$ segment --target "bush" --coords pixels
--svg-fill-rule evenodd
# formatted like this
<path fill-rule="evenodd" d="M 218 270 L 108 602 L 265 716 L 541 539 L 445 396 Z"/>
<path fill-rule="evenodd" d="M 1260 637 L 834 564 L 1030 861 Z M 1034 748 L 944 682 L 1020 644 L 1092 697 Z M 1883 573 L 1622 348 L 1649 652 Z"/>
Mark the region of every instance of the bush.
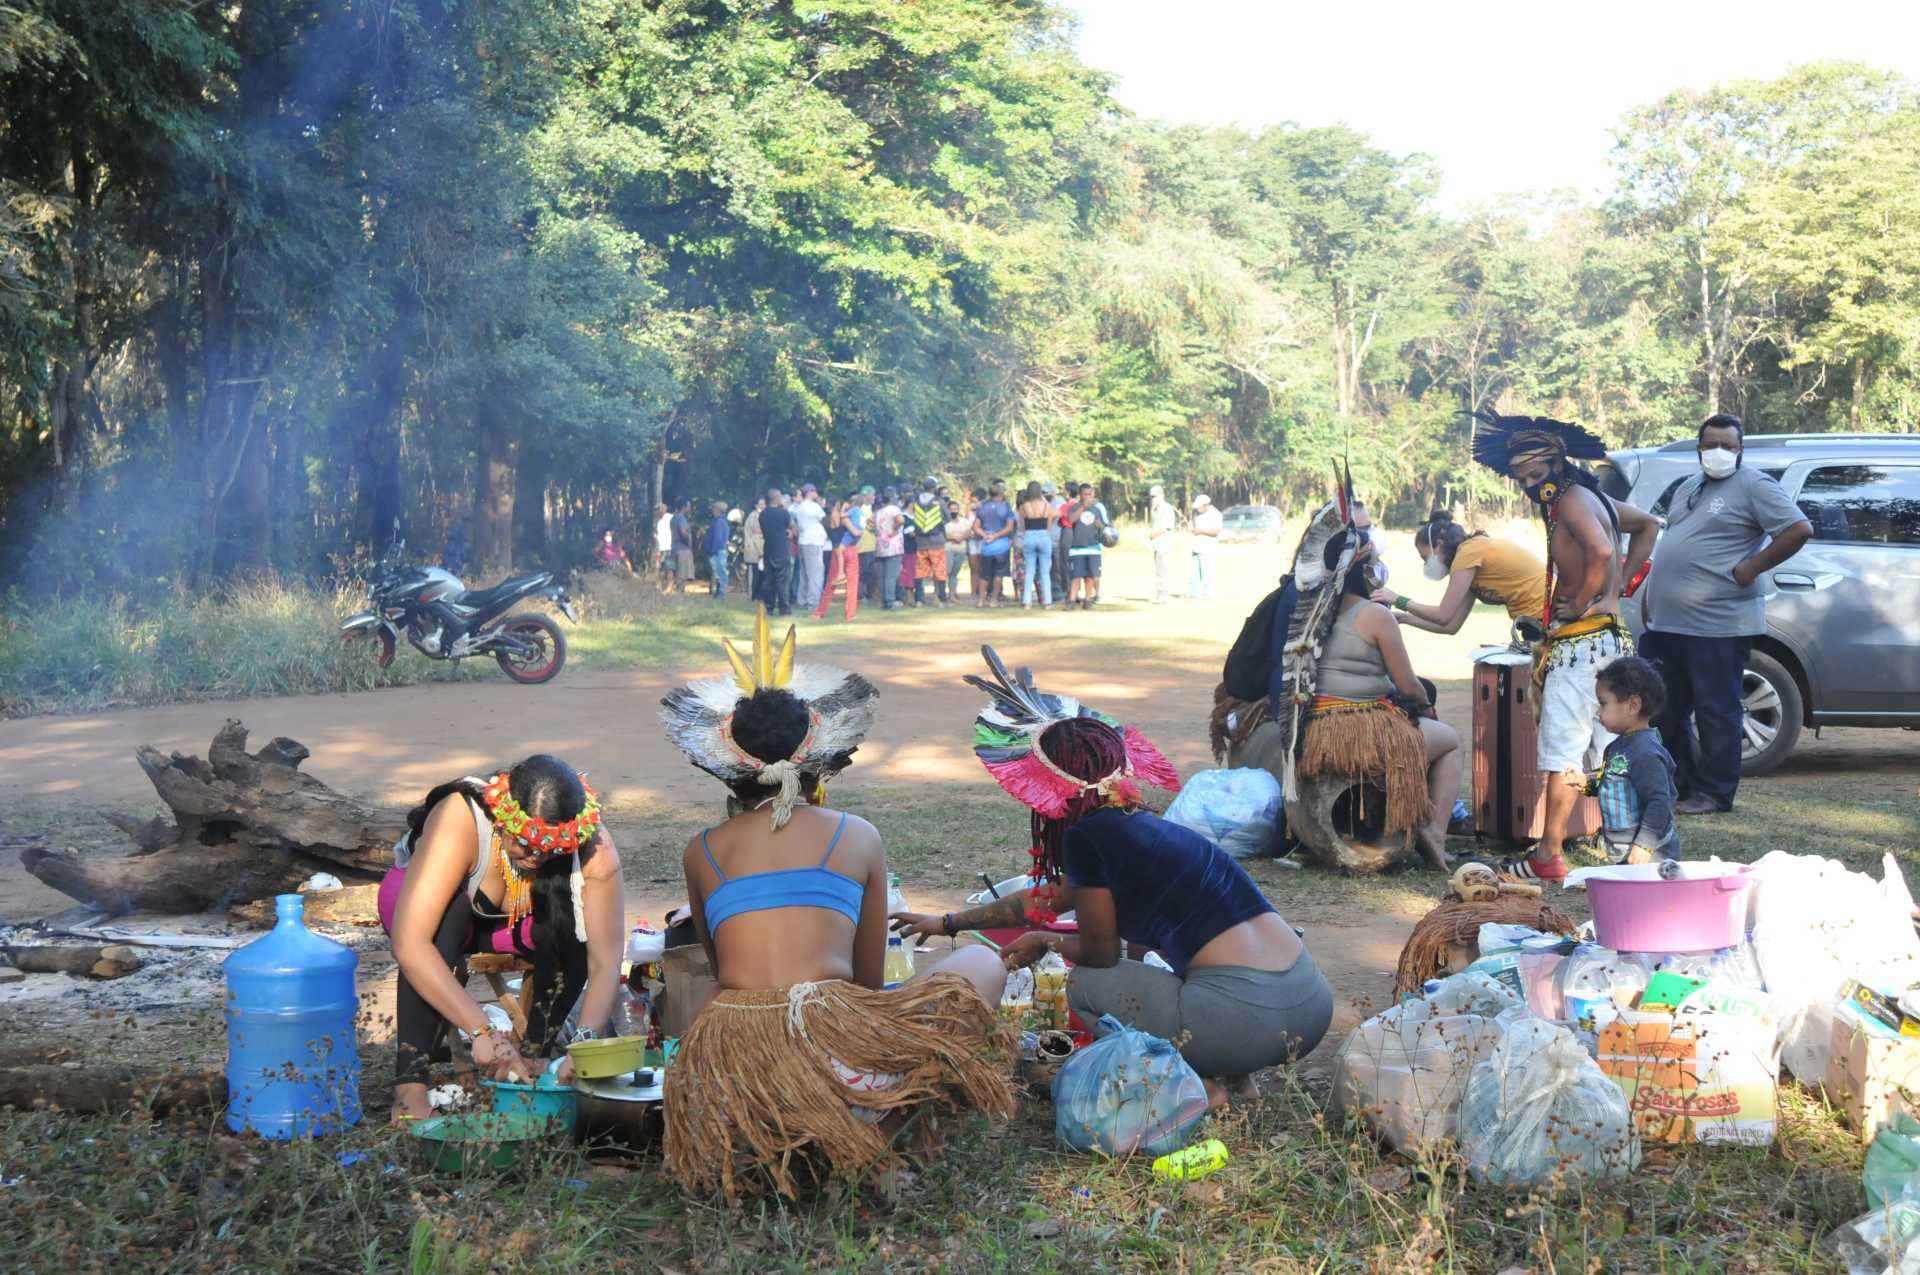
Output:
<path fill-rule="evenodd" d="M 120 597 L 66 599 L 29 605 L 15 602 L 0 613 L 0 710 L 9 715 L 198 699 L 344 691 L 438 679 L 484 675 L 485 669 L 401 658 L 385 671 L 377 667 L 365 642 L 343 642 L 337 631 L 341 618 L 359 608 L 364 594 L 356 584 L 320 589 L 262 578 L 233 585 L 217 596 L 192 597 L 180 592 L 159 608 L 141 609 Z"/>

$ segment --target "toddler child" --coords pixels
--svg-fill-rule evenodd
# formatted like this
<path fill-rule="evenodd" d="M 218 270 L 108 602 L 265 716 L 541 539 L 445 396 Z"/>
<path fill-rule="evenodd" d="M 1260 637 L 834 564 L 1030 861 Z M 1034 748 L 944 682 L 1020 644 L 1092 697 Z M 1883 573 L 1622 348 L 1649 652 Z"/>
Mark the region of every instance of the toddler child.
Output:
<path fill-rule="evenodd" d="M 1637 864 L 1680 857 L 1680 840 L 1673 820 L 1677 793 L 1674 781 L 1675 763 L 1650 724 L 1665 703 L 1664 683 L 1658 671 L 1642 657 L 1625 656 L 1611 662 L 1596 675 L 1600 725 L 1618 736 L 1606 748 L 1602 768 L 1589 784 L 1588 792 L 1599 797 L 1604 837 L 1612 862 Z"/>

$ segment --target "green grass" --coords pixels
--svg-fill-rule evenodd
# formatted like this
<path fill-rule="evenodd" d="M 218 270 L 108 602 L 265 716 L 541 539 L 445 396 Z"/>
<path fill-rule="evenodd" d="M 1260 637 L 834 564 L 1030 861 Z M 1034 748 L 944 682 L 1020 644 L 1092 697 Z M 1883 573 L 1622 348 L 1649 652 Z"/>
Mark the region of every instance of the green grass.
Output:
<path fill-rule="evenodd" d="M 213 598 L 178 595 L 167 604 L 138 608 L 121 599 L 75 599 L 36 605 L 18 604 L 0 612 L 0 713 L 9 716 L 198 700 L 352 691 L 423 682 L 502 678 L 491 657 L 454 663 L 429 660 L 402 642 L 394 664 L 382 671 L 374 662 L 369 641 L 343 641 L 337 631 L 341 619 L 364 606 L 364 592 L 357 584 L 323 589 L 264 578 L 235 584 Z M 582 625 L 563 625 L 574 668 L 652 665 L 712 650 L 718 618 L 692 600 L 663 599 L 651 585 L 600 577 L 581 599 Z"/>
<path fill-rule="evenodd" d="M 827 1186 L 792 1203 L 756 1199 L 737 1208 L 686 1199 L 662 1174 L 654 1152 L 604 1168 L 576 1147 L 551 1147 L 514 1172 L 462 1179 L 427 1174 L 402 1136 L 373 1125 L 315 1143 L 265 1144 L 186 1122 L 0 1114 L 0 1163 L 16 1182 L 0 1201 L 13 1220 L 9 1266 L 23 1270 L 235 1270 L 428 1273 L 586 1270 L 779 1271 L 1497 1271 L 1509 1266 L 1555 1271 L 1827 1271 L 1818 1239 L 1859 1210 L 1858 1153 L 1814 1102 L 1796 1092 L 1783 1102 L 1781 1141 L 1771 1150 L 1690 1148 L 1656 1155 L 1632 1180 L 1529 1197 L 1470 1185 L 1451 1163 L 1396 1164 L 1324 1113 L 1320 1094 L 1287 1082 L 1259 1103 L 1229 1111 L 1202 1130 L 1227 1142 L 1233 1161 L 1214 1178 L 1184 1187 L 1155 1182 L 1145 1161 L 1111 1162 L 1054 1149 L 1047 1105 L 1029 1097 L 1012 1126 L 964 1132 L 893 1201 Z"/>

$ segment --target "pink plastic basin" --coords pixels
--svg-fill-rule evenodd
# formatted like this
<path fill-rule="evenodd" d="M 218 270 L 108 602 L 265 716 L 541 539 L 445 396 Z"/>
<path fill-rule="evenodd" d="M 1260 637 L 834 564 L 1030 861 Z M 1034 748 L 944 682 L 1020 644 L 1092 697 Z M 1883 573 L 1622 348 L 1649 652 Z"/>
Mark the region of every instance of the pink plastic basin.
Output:
<path fill-rule="evenodd" d="M 1616 951 L 1660 953 L 1701 952 L 1732 946 L 1744 941 L 1751 878 L 1743 867 L 1739 872 L 1705 879 L 1626 881 L 1595 878 L 1588 881 L 1596 939 L 1602 945 Z"/>

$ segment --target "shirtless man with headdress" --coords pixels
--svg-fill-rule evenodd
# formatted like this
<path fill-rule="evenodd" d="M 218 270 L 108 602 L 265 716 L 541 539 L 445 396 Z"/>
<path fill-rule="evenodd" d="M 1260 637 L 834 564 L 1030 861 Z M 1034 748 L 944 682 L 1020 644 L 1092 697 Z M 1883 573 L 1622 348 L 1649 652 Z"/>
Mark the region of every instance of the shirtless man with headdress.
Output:
<path fill-rule="evenodd" d="M 1604 459 L 1602 440 L 1580 426 L 1543 417 L 1502 416 L 1481 410 L 1473 442 L 1474 459 L 1518 483 L 1539 508 L 1547 531 L 1546 609 L 1540 620 L 1545 635 L 1536 647 L 1533 675 L 1539 714 L 1538 765 L 1546 789 L 1543 833 L 1532 857 L 1508 869 L 1520 877 L 1556 881 L 1565 876 L 1564 844 L 1568 823 L 1589 774 L 1613 737 L 1599 722 L 1595 676 L 1602 666 L 1633 651 L 1633 641 L 1619 614 L 1623 581 L 1632 579 L 1651 554 L 1659 526 L 1649 514 L 1605 496 L 1593 475 L 1573 461 Z M 1620 541 L 1627 536 L 1624 566 Z"/>

